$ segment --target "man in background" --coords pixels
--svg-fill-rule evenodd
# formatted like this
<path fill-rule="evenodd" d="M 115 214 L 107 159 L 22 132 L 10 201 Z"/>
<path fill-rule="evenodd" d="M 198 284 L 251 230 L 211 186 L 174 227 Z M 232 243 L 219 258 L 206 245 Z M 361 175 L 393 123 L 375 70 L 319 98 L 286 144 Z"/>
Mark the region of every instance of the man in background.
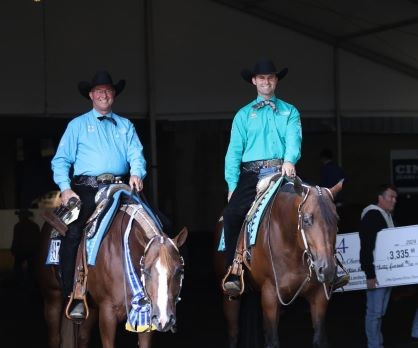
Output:
<path fill-rule="evenodd" d="M 392 216 L 397 200 L 397 188 L 388 184 L 379 185 L 377 192 L 377 203 L 368 206 L 362 211 L 359 233 L 361 247 L 360 250 L 360 259 L 361 269 L 365 272 L 367 281 L 367 288 L 366 292 L 367 298 L 367 304 L 365 320 L 365 324 L 368 348 L 383 348 L 383 336 L 381 331 L 382 319 L 386 312 L 392 288 L 390 287 L 379 287 L 379 283 L 376 275 L 374 263 L 374 255 L 377 233 L 383 229 L 387 228 L 394 227 Z"/>
<path fill-rule="evenodd" d="M 25 279 L 24 265 L 26 261 L 27 269 L 27 277 L 30 282 L 34 281 L 36 256 L 39 249 L 40 237 L 40 226 L 32 220 L 33 214 L 32 212 L 26 209 L 22 209 L 15 212 L 19 220 L 14 227 L 13 238 L 11 248 L 11 252 L 14 257 L 14 266 L 13 268 L 17 283 L 24 283 Z"/>

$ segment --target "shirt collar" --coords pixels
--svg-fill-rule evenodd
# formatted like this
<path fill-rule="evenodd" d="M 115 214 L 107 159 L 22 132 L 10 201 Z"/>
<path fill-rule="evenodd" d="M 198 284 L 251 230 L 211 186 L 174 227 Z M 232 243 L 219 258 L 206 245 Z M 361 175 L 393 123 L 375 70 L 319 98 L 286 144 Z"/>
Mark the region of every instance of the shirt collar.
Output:
<path fill-rule="evenodd" d="M 276 104 L 277 104 L 277 97 L 273 95 L 269 100 Z M 265 100 L 265 99 L 259 96 L 257 96 L 256 101 L 256 103 L 260 102 Z"/>
<path fill-rule="evenodd" d="M 112 118 L 113 112 L 111 111 L 108 113 L 104 115 L 100 114 L 97 110 L 93 108 L 92 113 L 93 111 L 93 114 L 95 117 L 96 118 L 103 116 L 109 117 Z"/>

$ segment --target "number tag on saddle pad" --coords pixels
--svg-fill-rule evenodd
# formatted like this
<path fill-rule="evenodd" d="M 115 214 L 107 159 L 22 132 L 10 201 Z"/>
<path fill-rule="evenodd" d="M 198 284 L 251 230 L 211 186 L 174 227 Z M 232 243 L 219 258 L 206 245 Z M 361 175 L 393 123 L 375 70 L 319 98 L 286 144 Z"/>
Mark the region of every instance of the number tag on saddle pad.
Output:
<path fill-rule="evenodd" d="M 48 252 L 46 262 L 44 262 L 48 265 L 59 265 L 60 258 L 59 257 L 59 252 L 61 244 L 61 238 L 56 238 L 54 239 L 50 239 L 50 244 Z"/>

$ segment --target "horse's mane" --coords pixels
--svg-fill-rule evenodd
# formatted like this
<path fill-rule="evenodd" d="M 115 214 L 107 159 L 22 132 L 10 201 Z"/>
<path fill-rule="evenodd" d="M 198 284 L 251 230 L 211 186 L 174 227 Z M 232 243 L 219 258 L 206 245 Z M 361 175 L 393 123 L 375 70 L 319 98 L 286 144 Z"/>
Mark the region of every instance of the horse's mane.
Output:
<path fill-rule="evenodd" d="M 324 219 L 324 222 L 328 225 L 337 225 L 339 219 L 338 215 L 334 209 L 333 210 L 332 204 L 333 204 L 331 199 L 326 199 L 323 192 L 323 194 L 322 195 L 318 195 L 317 198 L 322 215 Z"/>
<path fill-rule="evenodd" d="M 339 218 L 335 211 L 332 208 L 332 201 L 324 196 L 326 193 L 322 189 L 322 194 L 320 195 L 315 193 L 318 202 L 319 208 L 324 219 L 324 222 L 328 225 L 337 225 Z M 279 191 L 282 192 L 292 193 L 296 195 L 293 183 L 288 182 L 280 187 Z M 308 184 L 303 184 L 310 187 L 312 191 L 317 192 L 317 190 L 312 190 L 316 187 Z"/>

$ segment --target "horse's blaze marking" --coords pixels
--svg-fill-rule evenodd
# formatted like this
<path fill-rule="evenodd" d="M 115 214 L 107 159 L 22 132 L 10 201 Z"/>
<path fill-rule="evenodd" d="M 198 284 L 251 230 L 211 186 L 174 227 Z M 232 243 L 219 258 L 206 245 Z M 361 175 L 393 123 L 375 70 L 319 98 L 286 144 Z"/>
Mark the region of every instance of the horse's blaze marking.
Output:
<path fill-rule="evenodd" d="M 160 316 L 160 322 L 163 328 L 166 325 L 169 319 L 167 314 L 168 292 L 168 271 L 166 267 L 162 264 L 159 258 L 156 263 L 156 267 L 158 274 L 158 283 L 157 288 L 158 286 L 157 297 L 157 305 L 159 310 Z"/>

